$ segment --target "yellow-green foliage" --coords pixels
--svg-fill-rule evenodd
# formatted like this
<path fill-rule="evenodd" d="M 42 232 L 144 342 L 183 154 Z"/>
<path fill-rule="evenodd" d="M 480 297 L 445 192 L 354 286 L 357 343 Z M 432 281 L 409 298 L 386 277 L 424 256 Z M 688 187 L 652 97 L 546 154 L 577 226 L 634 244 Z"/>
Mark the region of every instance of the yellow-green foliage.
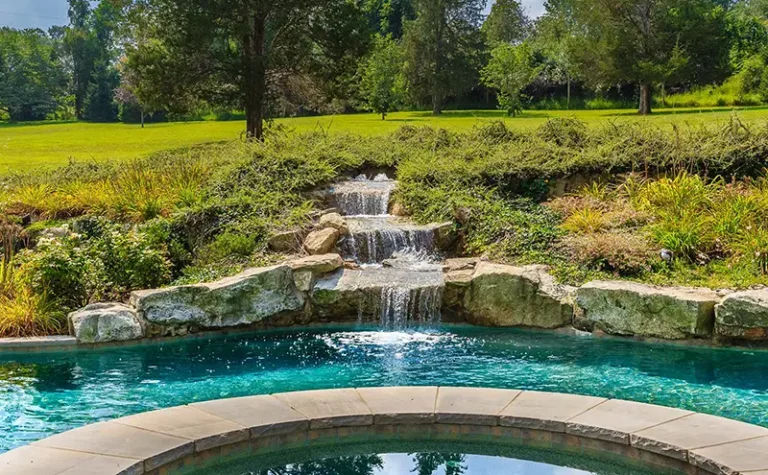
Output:
<path fill-rule="evenodd" d="M 64 328 L 64 314 L 58 306 L 43 294 L 36 294 L 27 286 L 15 279 L 11 279 L 0 291 L 0 337 L 18 337 L 41 336 L 61 333 Z"/>
<path fill-rule="evenodd" d="M 565 220 L 562 226 L 564 230 L 572 233 L 581 234 L 586 234 L 599 232 L 603 230 L 607 225 L 605 214 L 602 210 L 586 207 L 575 211 L 569 216 Z"/>
<path fill-rule="evenodd" d="M 755 106 L 763 104 L 762 99 L 759 94 L 753 93 L 744 93 L 741 86 L 738 76 L 734 76 L 721 85 L 717 86 L 705 86 L 683 93 L 667 96 L 664 107 L 680 108 L 703 107 L 744 106 Z M 658 95 L 656 99 L 660 101 Z"/>

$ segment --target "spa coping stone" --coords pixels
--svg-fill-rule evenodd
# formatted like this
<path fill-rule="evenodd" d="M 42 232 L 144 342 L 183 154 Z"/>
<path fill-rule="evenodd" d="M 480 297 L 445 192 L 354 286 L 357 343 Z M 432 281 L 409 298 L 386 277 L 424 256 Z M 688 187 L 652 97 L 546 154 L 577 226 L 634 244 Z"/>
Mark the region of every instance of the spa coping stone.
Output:
<path fill-rule="evenodd" d="M 503 440 L 513 438 L 543 442 L 559 440 L 588 449 L 606 450 L 617 454 L 685 469 L 690 473 L 768 475 L 768 429 L 723 418 L 641 403 L 584 396 L 528 391 L 475 388 L 425 387 L 395 387 L 322 390 L 218 400 L 154 411 L 90 425 L 50 437 L 0 455 L 0 473 L 18 475 L 131 475 L 173 473 L 173 465 L 220 450 L 229 450 L 261 438 L 276 448 L 284 441 L 305 434 L 363 435 L 378 430 L 409 433 L 452 431 L 459 437 L 485 435 Z"/>

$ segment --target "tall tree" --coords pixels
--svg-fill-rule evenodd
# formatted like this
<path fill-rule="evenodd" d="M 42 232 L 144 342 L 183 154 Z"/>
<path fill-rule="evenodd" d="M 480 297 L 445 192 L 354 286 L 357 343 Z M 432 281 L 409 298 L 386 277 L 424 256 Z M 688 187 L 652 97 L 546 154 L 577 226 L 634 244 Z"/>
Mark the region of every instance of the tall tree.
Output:
<path fill-rule="evenodd" d="M 606 83 L 633 82 L 639 85 L 640 95 L 638 110 L 640 114 L 651 114 L 652 86 L 663 82 L 666 75 L 675 64 L 685 64 L 687 71 L 679 76 L 695 82 L 706 82 L 704 74 L 717 70 L 727 59 L 728 44 L 726 40 L 724 0 L 572 0 L 577 18 L 593 46 L 586 49 L 593 52 L 590 74 Z"/>
<path fill-rule="evenodd" d="M 495 46 L 501 43 L 507 43 L 512 44 L 521 42 L 528 36 L 530 29 L 530 21 L 525 14 L 521 5 L 517 0 L 496 0 L 491 9 L 490 13 L 482 25 L 482 30 L 489 44 Z"/>
<path fill-rule="evenodd" d="M 84 105 L 94 65 L 94 59 L 93 44 L 88 24 L 91 11 L 89 0 L 69 0 L 69 14 L 70 24 L 66 36 L 66 40 L 73 63 L 73 83 L 75 99 L 75 111 L 78 119 L 83 118 Z"/>
<path fill-rule="evenodd" d="M 423 101 L 426 97 L 430 99 L 434 116 L 442 113 L 443 103 L 448 96 L 463 93 L 477 83 L 477 76 L 482 54 L 482 40 L 479 29 L 486 0 L 413 0 L 417 15 L 416 19 L 407 23 L 404 39 L 406 62 L 405 70 L 409 85 L 409 92 L 416 101 Z"/>
<path fill-rule="evenodd" d="M 65 72 L 57 57 L 57 48 L 52 39 L 43 31 L 34 29 L 18 30 L 7 28 L 0 28 L 0 109 L 7 113 L 12 120 L 43 120 L 50 114 L 56 111 L 60 98 L 64 95 L 66 84 Z"/>
<path fill-rule="evenodd" d="M 400 39 L 403 35 L 405 22 L 415 19 L 415 13 L 413 4 L 413 0 L 367 0 L 364 7 L 370 22 L 371 26 L 383 36 L 391 35 L 395 39 Z"/>
<path fill-rule="evenodd" d="M 337 61 L 347 58 L 346 51 L 357 47 L 368 31 L 365 22 L 360 23 L 353 4 L 345 0 L 209 0 L 135 0 L 131 17 L 142 24 L 135 29 L 142 32 L 137 42 L 128 46 L 128 67 L 134 70 L 141 83 L 135 90 L 141 102 L 154 102 L 148 99 L 163 97 L 169 109 L 197 99 L 206 99 L 219 103 L 228 103 L 245 108 L 247 122 L 247 136 L 258 139 L 262 137 L 269 86 L 277 77 L 309 71 L 333 72 Z"/>

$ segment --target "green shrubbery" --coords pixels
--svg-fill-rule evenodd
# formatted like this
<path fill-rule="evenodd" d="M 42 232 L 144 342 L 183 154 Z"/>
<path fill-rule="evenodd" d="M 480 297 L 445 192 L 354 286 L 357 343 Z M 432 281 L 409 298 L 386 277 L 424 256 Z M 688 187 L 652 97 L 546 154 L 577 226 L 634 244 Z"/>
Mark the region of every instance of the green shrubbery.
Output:
<path fill-rule="evenodd" d="M 768 255 L 768 186 L 762 178 L 768 147 L 768 127 L 745 126 L 735 119 L 724 127 L 660 129 L 643 124 L 621 123 L 592 129 L 573 119 L 554 120 L 532 133 L 514 132 L 500 122 L 490 122 L 466 134 L 428 128 L 404 127 L 386 138 L 316 133 L 299 135 L 273 129 L 264 143 L 226 143 L 161 153 L 147 159 L 121 164 L 73 164 L 54 171 L 3 177 L 0 189 L 0 206 L 7 231 L 0 295 L 0 334 L 36 334 L 63 331 L 63 314 L 90 301 L 123 298 L 133 289 L 209 280 L 282 259 L 267 250 L 267 241 L 277 231 L 310 225 L 312 213 L 319 205 L 314 190 L 366 168 L 395 168 L 400 184 L 395 197 L 418 222 L 452 220 L 458 224 L 465 253 L 516 263 L 547 263 L 564 281 L 575 282 L 606 274 L 654 282 L 743 287 L 766 281 Z M 576 193 L 548 201 L 560 178 L 575 177 L 589 184 Z M 667 263 L 658 256 L 662 247 L 671 250 L 675 258 Z M 68 225 L 70 233 L 49 233 L 45 227 Z"/>

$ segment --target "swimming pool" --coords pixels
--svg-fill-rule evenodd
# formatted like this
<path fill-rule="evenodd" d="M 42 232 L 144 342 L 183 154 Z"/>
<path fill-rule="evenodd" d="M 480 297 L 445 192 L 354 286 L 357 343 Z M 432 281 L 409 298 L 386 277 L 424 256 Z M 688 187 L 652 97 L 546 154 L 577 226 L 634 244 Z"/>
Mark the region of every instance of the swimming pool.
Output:
<path fill-rule="evenodd" d="M 438 331 L 382 332 L 369 328 L 342 327 L 286 330 L 187 340 L 158 344 L 40 354 L 0 354 L 0 445 L 0 452 L 82 425 L 144 411 L 212 399 L 308 389 L 402 385 L 475 386 L 564 392 L 624 399 L 689 409 L 768 426 L 768 352 L 739 349 L 710 349 L 519 330 L 445 326 Z"/>
<path fill-rule="evenodd" d="M 268 456 L 257 456 L 214 465 L 208 469 L 189 472 L 189 475 L 311 475 L 323 474 L 344 475 L 399 475 L 412 473 L 420 475 L 489 475 L 496 474 L 559 475 L 658 475 L 667 471 L 651 469 L 621 458 L 581 454 L 550 448 L 546 449 L 521 446 L 506 446 L 493 444 L 423 441 L 416 440 L 408 442 L 381 442 L 365 444 L 349 444 L 318 448 L 305 448 L 298 450 L 284 450 Z"/>

